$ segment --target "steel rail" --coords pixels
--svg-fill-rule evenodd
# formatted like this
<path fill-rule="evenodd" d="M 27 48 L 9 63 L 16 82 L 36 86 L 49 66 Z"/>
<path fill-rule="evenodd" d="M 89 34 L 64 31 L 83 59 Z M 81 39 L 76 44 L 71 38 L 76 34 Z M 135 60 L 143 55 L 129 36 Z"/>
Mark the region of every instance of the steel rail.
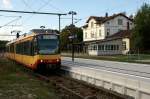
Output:
<path fill-rule="evenodd" d="M 31 71 L 32 75 L 33 75 L 41 79 L 42 80 L 46 81 L 48 84 L 49 82 L 62 89 L 65 90 L 71 94 L 77 96 L 75 97 L 79 97 L 76 99 L 89 99 L 83 96 L 78 93 L 77 93 L 74 91 L 66 87 L 61 84 L 59 84 L 55 81 L 52 80 L 48 77 L 38 73 L 32 73 Z M 89 97 L 91 96 L 86 96 Z"/>
<path fill-rule="evenodd" d="M 42 74 L 34 73 L 36 74 L 33 74 L 41 79 L 47 81 L 45 82 L 50 82 L 56 86 L 66 91 L 72 95 L 70 96 L 74 96 L 77 97 L 73 99 L 97 99 L 96 96 L 97 95 L 89 95 L 85 96 L 80 94 L 77 90 L 77 93 L 76 90 L 69 88 L 63 85 L 63 83 L 57 83 L 57 80 L 56 79 L 54 80 L 46 76 L 40 75 Z M 109 94 L 110 95 L 111 94 L 117 97 L 119 97 L 119 99 L 126 99 L 128 97 L 128 99 L 133 99 L 133 98 L 129 96 L 118 94 L 120 93 L 116 93 L 113 91 L 108 90 L 98 87 L 97 87 L 91 84 L 85 83 L 87 82 L 77 80 L 70 78 L 68 78 L 69 81 L 70 79 L 70 81 L 79 83 L 84 86 L 86 86 L 87 89 L 88 87 L 98 91 L 99 90 L 103 91 Z M 61 74 L 58 73 L 56 74 L 60 76 L 58 77 L 62 77 L 66 79 L 67 79 L 66 76 L 65 75 L 61 73 Z M 86 88 L 84 92 L 87 92 Z"/>

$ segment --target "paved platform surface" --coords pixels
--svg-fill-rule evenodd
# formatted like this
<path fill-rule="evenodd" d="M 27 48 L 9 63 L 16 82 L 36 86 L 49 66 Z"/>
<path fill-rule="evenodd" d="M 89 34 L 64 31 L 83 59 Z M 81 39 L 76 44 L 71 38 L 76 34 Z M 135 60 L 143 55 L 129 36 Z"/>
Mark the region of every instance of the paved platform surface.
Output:
<path fill-rule="evenodd" d="M 123 75 L 133 77 L 135 79 L 139 79 L 144 80 L 150 82 L 150 65 L 146 64 L 129 63 L 123 62 L 106 61 L 102 60 L 85 59 L 81 58 L 75 58 L 75 60 L 76 61 L 72 62 L 72 58 L 68 57 L 62 57 L 62 64 L 64 64 L 70 66 L 79 66 L 92 68 L 96 69 L 109 71 L 119 73 Z"/>
<path fill-rule="evenodd" d="M 63 57 L 62 60 L 62 69 L 68 71 L 73 78 L 85 81 L 89 83 L 93 84 L 97 86 L 100 86 L 106 89 L 110 90 L 110 89 L 121 94 L 131 96 L 135 98 L 136 99 L 150 99 L 150 65 L 142 64 L 131 63 L 121 62 L 108 61 L 100 60 L 85 59 L 79 58 L 75 58 L 75 59 L 74 63 L 70 57 Z"/>

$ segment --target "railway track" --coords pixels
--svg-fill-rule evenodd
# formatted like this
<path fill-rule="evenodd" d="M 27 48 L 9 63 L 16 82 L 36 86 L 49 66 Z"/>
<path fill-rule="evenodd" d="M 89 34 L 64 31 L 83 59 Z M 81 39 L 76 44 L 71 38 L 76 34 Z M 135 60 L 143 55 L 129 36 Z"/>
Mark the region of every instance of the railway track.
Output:
<path fill-rule="evenodd" d="M 65 99 L 96 99 L 95 93 L 96 95 L 96 90 L 93 90 L 93 89 L 86 86 L 84 86 L 80 83 L 69 78 L 67 78 L 62 76 L 54 75 L 56 76 L 52 76 L 48 77 L 49 81 L 56 87 L 59 92 L 63 94 Z"/>
<path fill-rule="evenodd" d="M 53 85 L 56 90 L 56 92 L 60 97 L 60 99 L 133 99 L 129 97 L 126 97 L 126 96 L 111 92 L 111 91 L 95 87 L 95 86 L 88 84 L 82 81 L 76 80 L 65 75 L 64 76 L 64 72 L 60 71 L 51 73 L 52 74 L 48 74 L 46 73 L 45 75 L 33 72 L 33 71 L 22 66 L 20 66 L 24 72 L 26 72 L 29 76 L 33 76 L 37 77 L 37 79 L 44 81 L 47 83 L 50 83 L 48 84 Z M 12 64 L 16 64 L 16 63 L 12 61 Z"/>
<path fill-rule="evenodd" d="M 60 95 L 61 99 L 134 99 L 132 98 L 127 96 L 121 95 L 117 93 L 108 91 L 108 90 L 95 87 L 95 86 L 88 84 L 82 81 L 76 80 L 67 76 L 63 75 L 63 73 L 59 71 L 59 73 L 54 73 L 46 75 L 42 75 L 38 73 L 30 72 L 30 76 L 31 75 L 35 76 L 41 80 L 42 80 L 53 85 L 56 89 L 58 94 Z"/>

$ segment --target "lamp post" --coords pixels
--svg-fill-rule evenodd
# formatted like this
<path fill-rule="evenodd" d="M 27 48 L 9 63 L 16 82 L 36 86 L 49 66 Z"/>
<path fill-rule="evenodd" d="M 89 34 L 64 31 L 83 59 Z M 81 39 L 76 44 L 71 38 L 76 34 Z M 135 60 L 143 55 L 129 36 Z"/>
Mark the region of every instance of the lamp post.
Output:
<path fill-rule="evenodd" d="M 72 60 L 74 63 L 74 37 L 75 37 L 73 32 L 72 35 Z M 74 23 L 74 15 L 76 15 L 78 14 L 74 11 L 69 11 L 69 13 L 67 14 L 72 15 L 72 25 L 71 25 L 73 29 Z"/>

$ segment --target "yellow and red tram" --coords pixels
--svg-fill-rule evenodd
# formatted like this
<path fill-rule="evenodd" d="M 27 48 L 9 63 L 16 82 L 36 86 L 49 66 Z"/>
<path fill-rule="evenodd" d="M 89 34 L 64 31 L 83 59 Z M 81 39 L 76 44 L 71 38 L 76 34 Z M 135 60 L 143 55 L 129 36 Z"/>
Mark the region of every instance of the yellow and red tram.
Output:
<path fill-rule="evenodd" d="M 61 59 L 59 47 L 59 36 L 57 31 L 49 29 L 35 29 L 31 30 L 31 33 L 18 38 L 17 39 L 10 42 L 6 45 L 6 57 L 22 64 L 23 64 L 28 67 L 34 70 L 47 69 L 59 69 L 61 65 Z"/>

